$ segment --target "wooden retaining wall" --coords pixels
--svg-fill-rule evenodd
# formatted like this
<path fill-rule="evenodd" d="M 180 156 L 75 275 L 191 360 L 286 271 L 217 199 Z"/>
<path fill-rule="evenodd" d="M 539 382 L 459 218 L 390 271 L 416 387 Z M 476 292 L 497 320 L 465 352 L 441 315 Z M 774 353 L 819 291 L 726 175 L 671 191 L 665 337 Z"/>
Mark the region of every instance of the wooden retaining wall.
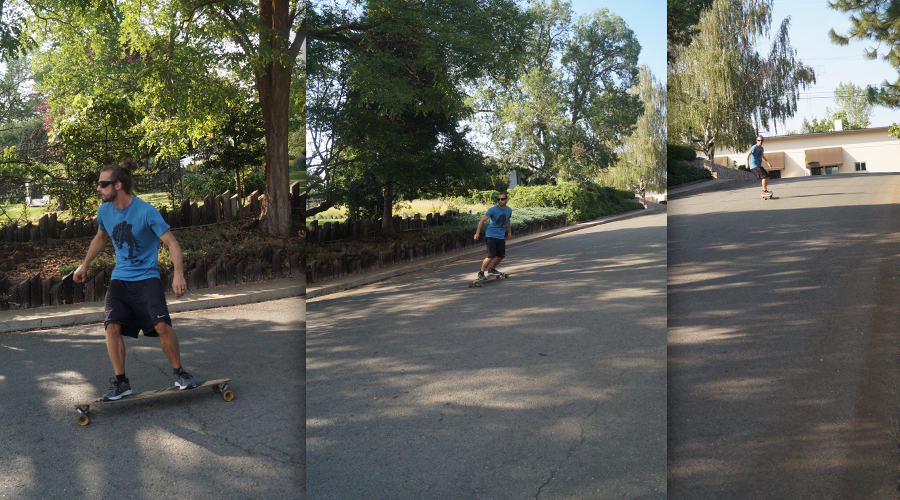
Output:
<path fill-rule="evenodd" d="M 4 310 L 27 309 L 46 306 L 103 301 L 109 285 L 109 277 L 105 271 L 101 271 L 90 281 L 76 284 L 71 273 L 63 277 L 58 276 L 43 278 L 39 273 L 22 281 L 11 282 L 7 277 L 0 275 L 0 293 L 6 292 L 6 298 L 0 296 L 0 311 Z M 300 254 L 294 254 L 284 259 L 281 249 L 275 250 L 266 245 L 261 251 L 261 258 L 247 266 L 235 259 L 227 261 L 221 258 L 214 262 L 207 262 L 203 259 L 198 260 L 185 274 L 188 290 L 197 290 L 223 285 L 230 285 L 264 280 L 270 276 L 276 278 L 295 276 L 301 276 Z M 166 291 L 170 293 L 174 273 L 160 276 L 166 285 Z"/>
<path fill-rule="evenodd" d="M 341 254 L 336 258 L 325 261 L 319 260 L 308 262 L 306 269 L 306 283 L 312 283 L 329 280 L 403 263 L 459 251 L 486 244 L 484 237 L 476 242 L 471 235 L 467 235 L 454 238 L 437 243 L 423 242 L 411 242 L 407 241 L 392 244 L 387 251 L 377 253 L 362 249 L 358 255 L 350 255 L 345 252 Z M 517 237 L 566 226 L 567 220 L 563 215 L 561 218 L 530 225 L 525 230 L 516 232 Z"/>

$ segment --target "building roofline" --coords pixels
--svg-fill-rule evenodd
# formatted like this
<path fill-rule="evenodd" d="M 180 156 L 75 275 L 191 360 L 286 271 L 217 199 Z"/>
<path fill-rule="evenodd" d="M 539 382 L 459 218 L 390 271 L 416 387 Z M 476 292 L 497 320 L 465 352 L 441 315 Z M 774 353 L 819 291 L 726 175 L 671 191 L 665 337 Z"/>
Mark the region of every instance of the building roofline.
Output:
<path fill-rule="evenodd" d="M 884 127 L 875 127 L 860 129 L 845 130 L 824 132 L 818 132 L 807 134 L 780 135 L 764 136 L 766 139 L 787 138 L 795 138 L 817 136 L 821 135 L 838 134 L 860 133 L 878 131 L 888 131 L 890 127 L 886 126 Z"/>

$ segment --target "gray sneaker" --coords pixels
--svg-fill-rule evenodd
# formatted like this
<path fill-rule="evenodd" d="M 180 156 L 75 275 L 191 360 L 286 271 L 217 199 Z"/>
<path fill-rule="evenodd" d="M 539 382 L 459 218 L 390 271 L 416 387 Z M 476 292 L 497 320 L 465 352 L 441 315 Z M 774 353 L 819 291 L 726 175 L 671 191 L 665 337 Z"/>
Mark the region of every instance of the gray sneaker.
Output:
<path fill-rule="evenodd" d="M 114 377 L 109 379 L 111 385 L 108 391 L 103 395 L 102 399 L 106 401 L 114 401 L 120 399 L 125 396 L 131 395 L 132 391 L 127 378 L 124 382 L 120 382 Z"/>
<path fill-rule="evenodd" d="M 487 276 L 502 276 L 502 273 L 493 268 L 492 268 L 488 270 Z"/>
<path fill-rule="evenodd" d="M 192 376 L 186 371 L 182 370 L 179 374 L 175 375 L 175 381 L 174 385 L 180 390 L 197 388 L 197 385 Z"/>
<path fill-rule="evenodd" d="M 487 279 L 482 271 L 479 271 L 477 276 L 477 280 L 485 280 Z"/>

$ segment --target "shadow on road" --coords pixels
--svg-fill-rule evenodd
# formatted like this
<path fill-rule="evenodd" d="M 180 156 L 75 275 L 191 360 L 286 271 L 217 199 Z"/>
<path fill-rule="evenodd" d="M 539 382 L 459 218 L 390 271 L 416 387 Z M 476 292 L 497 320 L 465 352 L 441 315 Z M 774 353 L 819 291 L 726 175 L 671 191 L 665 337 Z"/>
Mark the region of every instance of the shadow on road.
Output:
<path fill-rule="evenodd" d="M 0 393 L 4 396 L 0 405 L 0 493 L 10 498 L 33 499 L 56 498 L 228 498 L 300 498 L 303 484 L 303 410 L 302 333 L 291 321 L 268 321 L 263 318 L 244 319 L 221 309 L 176 315 L 174 324 L 181 341 L 182 361 L 199 381 L 230 376 L 235 397 L 231 403 L 209 390 L 92 408 L 90 425 L 78 427 L 73 404 L 96 398 L 106 390 L 111 373 L 101 324 L 52 330 L 0 335 Z M 171 385 L 171 369 L 155 338 L 126 339 L 126 372 L 136 393 Z M 262 313 L 273 307 L 295 307 L 301 301 L 294 299 L 253 306 Z"/>
<path fill-rule="evenodd" d="M 664 498 L 664 393 L 665 266 L 663 228 L 658 226 L 582 231 L 511 249 L 500 268 L 512 276 L 473 290 L 467 287 L 480 267 L 480 258 L 410 275 L 352 292 L 319 298 L 308 304 L 312 325 L 308 350 L 309 401 L 308 436 L 310 493 L 318 498 L 363 498 L 377 486 L 396 493 L 399 498 Z"/>
<path fill-rule="evenodd" d="M 780 210 L 721 211 L 670 216 L 668 223 L 668 444 L 669 498 L 896 498 L 897 443 L 891 435 L 892 419 L 897 419 L 898 374 L 897 303 L 900 294 L 900 206 L 893 204 L 869 204 Z"/>

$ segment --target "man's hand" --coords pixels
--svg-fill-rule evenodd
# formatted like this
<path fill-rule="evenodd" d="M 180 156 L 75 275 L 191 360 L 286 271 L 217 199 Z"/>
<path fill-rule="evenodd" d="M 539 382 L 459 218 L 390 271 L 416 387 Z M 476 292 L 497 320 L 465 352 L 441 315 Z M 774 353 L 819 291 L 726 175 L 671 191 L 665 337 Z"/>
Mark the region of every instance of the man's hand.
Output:
<path fill-rule="evenodd" d="M 172 288 L 175 294 L 176 298 L 179 298 L 185 294 L 187 290 L 186 283 L 183 274 L 176 273 L 173 279 Z"/>
<path fill-rule="evenodd" d="M 80 266 L 74 271 L 73 276 L 74 281 L 78 283 L 83 283 L 86 278 L 87 269 L 83 266 L 84 265 Z"/>
<path fill-rule="evenodd" d="M 481 233 L 475 233 L 474 238 L 475 241 L 479 240 L 480 234 Z"/>

